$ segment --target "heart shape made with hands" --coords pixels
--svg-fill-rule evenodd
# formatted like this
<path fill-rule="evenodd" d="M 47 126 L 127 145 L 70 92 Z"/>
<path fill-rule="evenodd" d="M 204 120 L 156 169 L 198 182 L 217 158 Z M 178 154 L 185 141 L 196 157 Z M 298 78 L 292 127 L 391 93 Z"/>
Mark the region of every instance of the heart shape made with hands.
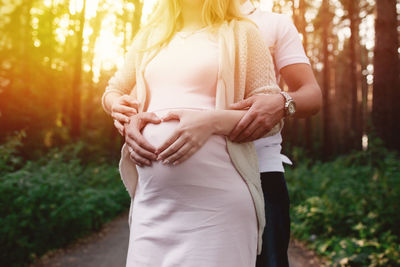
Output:
<path fill-rule="evenodd" d="M 169 121 L 163 121 L 159 124 L 155 124 L 150 122 L 145 125 L 141 131 L 144 138 L 152 145 L 157 149 L 161 147 L 174 133 L 180 121 L 176 120 L 171 120 Z"/>
<path fill-rule="evenodd" d="M 138 135 L 141 134 L 146 141 L 151 145 L 157 149 L 161 147 L 167 139 L 171 137 L 174 131 L 179 123 L 179 117 L 175 116 L 170 116 L 170 110 L 159 110 L 161 111 L 149 112 L 143 112 L 138 114 L 132 118 L 130 123 L 126 127 L 126 133 L 131 136 L 136 135 L 135 141 L 139 138 Z"/>

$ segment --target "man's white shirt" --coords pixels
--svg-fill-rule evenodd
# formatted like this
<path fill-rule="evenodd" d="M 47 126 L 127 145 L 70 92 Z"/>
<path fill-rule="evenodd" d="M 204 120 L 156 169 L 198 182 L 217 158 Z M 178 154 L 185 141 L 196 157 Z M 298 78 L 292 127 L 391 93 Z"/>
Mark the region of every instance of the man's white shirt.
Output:
<path fill-rule="evenodd" d="M 279 81 L 279 73 L 281 69 L 289 65 L 303 63 L 310 64 L 309 60 L 304 51 L 300 37 L 296 28 L 289 17 L 284 15 L 265 11 L 258 9 L 254 10 L 253 5 L 248 1 L 242 5 L 242 13 L 247 14 L 252 13 L 247 17 L 256 23 L 261 33 L 266 44 L 270 49 L 274 59 L 275 69 L 277 76 L 277 81 Z M 285 155 L 281 154 L 281 148 L 282 139 L 281 132 L 277 134 L 269 137 L 259 139 L 254 142 L 258 156 L 260 172 L 284 172 L 283 163 L 292 164 L 290 160 Z"/>

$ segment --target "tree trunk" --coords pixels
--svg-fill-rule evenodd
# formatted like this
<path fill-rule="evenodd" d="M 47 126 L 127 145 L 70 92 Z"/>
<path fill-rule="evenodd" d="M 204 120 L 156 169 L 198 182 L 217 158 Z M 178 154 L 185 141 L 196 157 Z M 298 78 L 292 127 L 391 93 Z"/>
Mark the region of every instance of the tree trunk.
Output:
<path fill-rule="evenodd" d="M 330 111 L 330 97 L 331 83 L 330 64 L 329 39 L 330 22 L 329 7 L 329 0 L 323 0 L 321 8 L 322 14 L 322 25 L 323 53 L 323 103 L 324 101 L 323 110 L 323 153 L 325 160 L 331 155 L 332 151 L 331 129 L 330 125 L 332 122 Z"/>
<path fill-rule="evenodd" d="M 89 42 L 88 56 L 90 64 L 90 71 L 88 77 L 87 95 L 85 103 L 85 108 L 84 110 L 85 116 L 84 120 L 86 124 L 86 127 L 95 127 L 92 122 L 93 113 L 96 109 L 95 108 L 98 104 L 95 98 L 95 90 L 98 89 L 93 83 L 93 78 L 94 74 L 93 72 L 95 53 L 94 53 L 96 45 L 97 40 L 100 35 L 101 29 L 101 23 L 104 18 L 106 13 L 97 11 L 96 15 L 90 23 L 93 30 L 92 34 L 90 35 Z"/>
<path fill-rule="evenodd" d="M 353 148 L 360 150 L 362 143 L 362 121 L 361 106 L 358 100 L 358 96 L 361 95 L 361 68 L 359 52 L 359 26 L 360 22 L 359 17 L 359 10 L 358 3 L 352 0 L 351 0 L 347 2 L 348 4 L 348 8 L 350 23 L 351 36 L 349 41 L 350 43 L 350 58 L 351 92 L 351 123 L 350 128 L 352 149 Z"/>
<path fill-rule="evenodd" d="M 23 67 L 22 65 L 23 73 L 24 88 L 23 93 L 27 98 L 31 93 L 31 68 L 32 56 L 31 58 L 32 52 L 32 36 L 31 11 L 33 4 L 33 0 L 27 0 L 23 7 L 23 11 L 24 21 L 22 36 L 23 36 L 22 47 L 23 51 L 22 52 L 23 59 L 22 57 Z"/>
<path fill-rule="evenodd" d="M 388 147 L 396 149 L 400 152 L 400 143 L 399 139 L 400 131 L 400 124 L 398 121 L 398 112 L 396 108 L 400 97 L 399 68 L 398 41 L 396 0 L 380 0 L 376 2 L 375 42 L 374 61 L 373 105 L 372 116 L 375 132 L 384 142 Z"/>
<path fill-rule="evenodd" d="M 79 24 L 78 39 L 76 49 L 76 55 L 74 72 L 74 76 L 72 86 L 72 91 L 71 102 L 70 121 L 71 125 L 70 132 L 71 136 L 75 141 L 80 137 L 81 119 L 81 90 L 82 64 L 82 57 L 83 35 L 85 21 L 86 5 L 86 0 L 83 0 L 83 8 L 80 14 Z"/>

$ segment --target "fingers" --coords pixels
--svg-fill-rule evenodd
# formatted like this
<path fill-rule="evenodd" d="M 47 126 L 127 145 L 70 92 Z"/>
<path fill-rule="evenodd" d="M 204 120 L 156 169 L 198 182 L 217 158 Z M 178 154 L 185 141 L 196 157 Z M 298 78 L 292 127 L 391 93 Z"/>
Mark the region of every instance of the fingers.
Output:
<path fill-rule="evenodd" d="M 136 114 L 138 114 L 137 113 L 136 109 L 133 108 L 128 106 L 120 105 L 114 105 L 112 109 L 112 112 L 119 113 L 121 113 L 127 116 L 132 116 Z"/>
<path fill-rule="evenodd" d="M 146 125 L 144 124 L 150 123 L 157 124 L 161 123 L 162 120 L 154 113 L 150 112 L 146 112 L 144 113 L 140 113 L 139 116 L 141 117 L 139 117 L 142 122 L 143 123 L 144 123 L 143 127 Z"/>
<path fill-rule="evenodd" d="M 257 120 L 253 120 L 236 138 L 236 142 L 245 142 L 244 140 L 248 139 L 260 126 L 259 122 Z"/>
<path fill-rule="evenodd" d="M 153 146 L 147 141 L 136 127 L 127 127 L 125 130 L 126 141 L 134 142 L 139 146 L 144 149 L 154 154 L 154 157 L 156 157 L 155 152 L 156 152 L 156 148 Z M 129 140 L 131 139 L 132 141 Z"/>
<path fill-rule="evenodd" d="M 233 109 L 244 109 L 251 106 L 254 103 L 255 99 L 254 97 L 251 97 L 246 99 L 230 105 L 230 108 Z"/>
<path fill-rule="evenodd" d="M 232 131 L 229 136 L 230 140 L 237 142 L 238 142 L 238 136 L 242 134 L 241 133 L 247 129 L 250 124 L 254 121 L 255 117 L 255 115 L 253 115 L 250 109 L 242 118 Z"/>
<path fill-rule="evenodd" d="M 182 159 L 183 157 L 187 156 L 187 153 L 194 147 L 189 143 L 184 143 L 183 141 L 183 145 L 169 156 L 167 156 L 163 162 L 165 164 L 169 164 L 176 165 L 180 162 L 178 160 Z M 177 144 L 177 147 L 181 146 L 179 145 L 181 144 Z"/>
<path fill-rule="evenodd" d="M 189 151 L 184 154 L 185 155 L 175 161 L 175 162 L 172 164 L 176 166 L 177 165 L 183 162 L 194 154 L 198 149 L 198 147 L 192 147 Z"/>
<path fill-rule="evenodd" d="M 121 113 L 116 112 L 112 112 L 111 115 L 113 119 L 118 121 L 122 123 L 129 123 L 130 120 L 129 117 Z"/>
<path fill-rule="evenodd" d="M 171 111 L 166 114 L 166 115 L 162 117 L 162 121 L 167 121 L 176 120 L 180 120 L 181 114 L 181 112 L 179 111 Z"/>
<path fill-rule="evenodd" d="M 147 164 L 146 160 L 145 160 L 139 156 L 138 155 L 131 147 L 128 147 L 128 152 L 129 150 L 130 157 L 134 164 L 139 165 L 137 166 L 144 167 L 142 166 L 147 165 L 146 162 Z"/>
<path fill-rule="evenodd" d="M 254 141 L 264 136 L 268 131 L 262 126 L 258 126 L 258 127 L 251 135 L 246 138 L 242 139 L 241 142 L 247 142 Z"/>
<path fill-rule="evenodd" d="M 133 140 L 128 137 L 127 137 L 125 141 L 129 146 L 130 149 L 135 152 L 135 156 L 136 160 L 145 165 L 149 166 L 151 165 L 151 161 L 156 160 L 157 156 L 153 153 L 141 147 Z"/>
<path fill-rule="evenodd" d="M 135 100 L 135 98 L 129 95 L 122 95 L 120 99 L 122 103 L 124 103 L 128 105 L 132 108 L 134 108 L 137 112 L 139 105 L 139 101 Z"/>
<path fill-rule="evenodd" d="M 116 129 L 117 129 L 121 136 L 124 136 L 124 127 L 118 120 L 114 120 L 114 125 Z"/>

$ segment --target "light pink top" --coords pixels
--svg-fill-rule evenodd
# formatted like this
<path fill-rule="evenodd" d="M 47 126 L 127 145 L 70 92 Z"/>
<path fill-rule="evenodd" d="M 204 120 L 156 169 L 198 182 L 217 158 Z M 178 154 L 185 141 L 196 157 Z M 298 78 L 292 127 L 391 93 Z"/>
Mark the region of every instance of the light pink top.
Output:
<path fill-rule="evenodd" d="M 183 34 L 178 33 L 165 48 L 160 51 L 156 56 L 148 65 L 145 72 L 146 85 L 150 92 L 149 112 L 162 109 L 173 108 L 188 108 L 211 109 L 215 109 L 215 101 L 218 67 L 218 44 L 214 36 L 207 32 L 202 32 L 185 37 Z"/>

